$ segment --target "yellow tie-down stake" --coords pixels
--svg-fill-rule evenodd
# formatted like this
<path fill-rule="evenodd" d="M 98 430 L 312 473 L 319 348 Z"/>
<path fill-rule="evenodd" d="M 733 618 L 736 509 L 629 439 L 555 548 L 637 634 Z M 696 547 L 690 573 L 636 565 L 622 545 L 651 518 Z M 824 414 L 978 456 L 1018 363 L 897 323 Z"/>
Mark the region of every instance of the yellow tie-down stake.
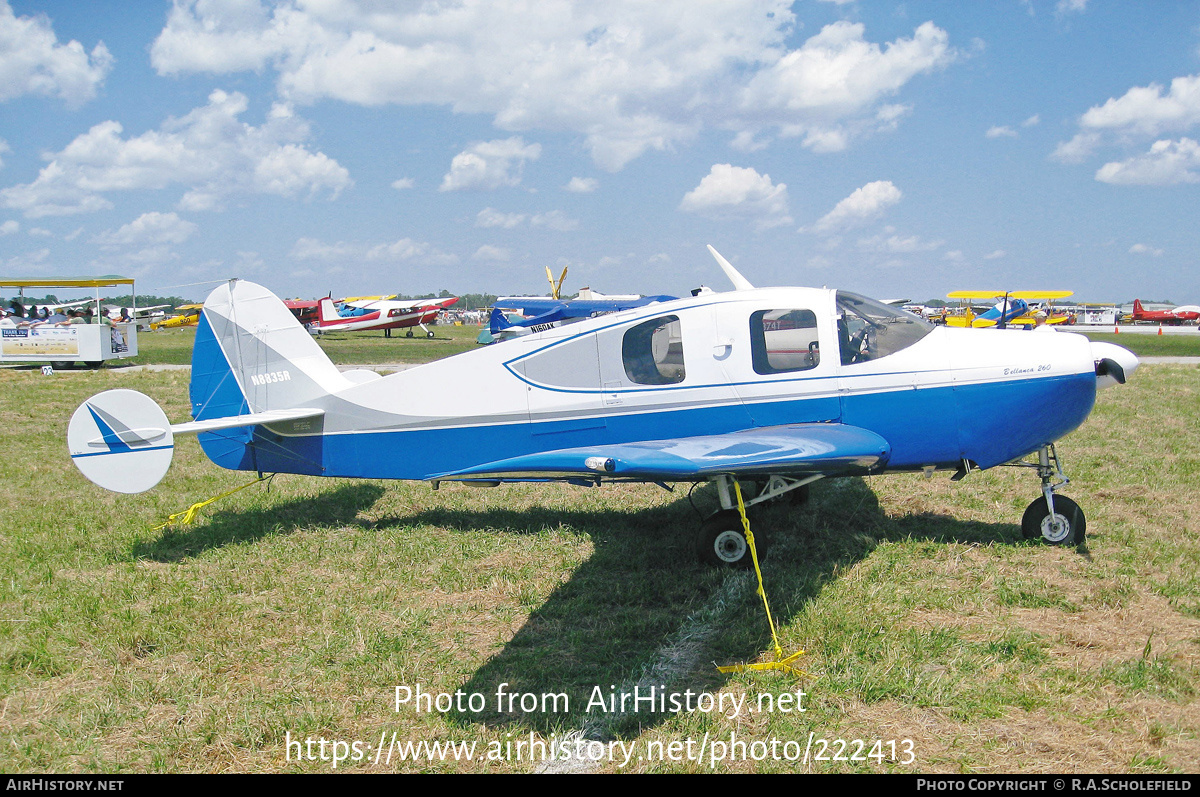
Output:
<path fill-rule="evenodd" d="M 724 666 L 717 666 L 718 671 L 725 674 L 746 671 L 759 671 L 778 670 L 805 677 L 814 677 L 808 673 L 792 665 L 806 652 L 802 650 L 786 658 L 779 643 L 775 624 L 771 614 L 757 555 L 754 538 L 746 513 L 738 479 L 731 479 L 737 499 L 739 513 L 753 562 L 758 584 L 757 593 L 762 599 L 771 633 L 777 661 L 762 662 Z"/>

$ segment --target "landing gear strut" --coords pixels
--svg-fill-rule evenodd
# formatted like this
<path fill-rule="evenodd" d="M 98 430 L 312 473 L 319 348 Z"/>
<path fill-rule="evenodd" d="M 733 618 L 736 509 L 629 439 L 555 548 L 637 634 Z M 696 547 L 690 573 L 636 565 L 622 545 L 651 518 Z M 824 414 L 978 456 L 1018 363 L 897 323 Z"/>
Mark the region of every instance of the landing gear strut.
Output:
<path fill-rule="evenodd" d="M 1021 523 L 1023 536 L 1027 539 L 1041 539 L 1048 544 L 1064 546 L 1080 545 L 1084 542 L 1086 530 L 1086 518 L 1079 506 L 1068 497 L 1055 495 L 1056 489 L 1070 482 L 1062 470 L 1053 444 L 1046 444 L 1039 449 L 1037 465 L 1025 464 L 1029 467 L 1036 467 L 1042 483 L 1042 497 L 1034 500 L 1025 511 Z"/>
<path fill-rule="evenodd" d="M 733 492 L 734 477 L 722 474 L 713 479 L 717 486 L 722 509 L 714 513 L 701 524 L 696 540 L 697 550 L 700 560 L 706 564 L 737 569 L 750 568 L 753 564 L 751 554 Z M 745 509 L 789 493 L 803 501 L 807 498 L 808 485 L 823 477 L 819 475 L 796 478 L 772 475 L 752 499 L 743 501 Z M 764 540 L 760 537 L 757 544 L 761 551 L 765 546 Z"/>

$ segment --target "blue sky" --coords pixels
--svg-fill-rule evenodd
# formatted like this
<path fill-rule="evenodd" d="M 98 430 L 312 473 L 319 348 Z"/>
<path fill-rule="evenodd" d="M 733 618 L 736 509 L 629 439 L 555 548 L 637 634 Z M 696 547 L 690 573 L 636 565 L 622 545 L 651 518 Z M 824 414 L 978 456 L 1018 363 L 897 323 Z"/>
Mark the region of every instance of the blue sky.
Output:
<path fill-rule="evenodd" d="M 956 289 L 1073 289 L 1084 300 L 1200 302 L 1200 204 L 1200 3 L 1111 0 L 1001 0 L 986 3 L 744 0 L 384 2 L 380 0 L 246 0 L 42 2 L 0 0 L 0 275 L 117 274 L 137 277 L 139 292 L 203 296 L 207 286 L 176 287 L 239 275 L 287 296 L 434 291 L 544 293 L 544 267 L 569 267 L 568 290 L 681 294 L 702 283 L 728 288 L 704 247 L 711 242 L 757 285 L 829 285 L 885 297 L 931 298 Z"/>

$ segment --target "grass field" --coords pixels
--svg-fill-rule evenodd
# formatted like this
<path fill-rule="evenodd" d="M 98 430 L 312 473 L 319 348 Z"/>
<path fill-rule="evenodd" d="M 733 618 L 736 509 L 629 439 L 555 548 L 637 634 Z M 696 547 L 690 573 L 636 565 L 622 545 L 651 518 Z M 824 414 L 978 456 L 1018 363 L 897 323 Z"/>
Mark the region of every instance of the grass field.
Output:
<path fill-rule="evenodd" d="M 762 569 L 786 653 L 804 648 L 805 679 L 770 672 L 720 675 L 712 664 L 773 659 L 771 641 L 751 576 L 701 567 L 692 550 L 698 516 L 717 505 L 709 488 L 668 492 L 653 486 L 507 486 L 495 489 L 280 476 L 208 506 L 194 525 L 154 532 L 168 514 L 251 480 L 208 464 L 192 437 L 180 440 L 171 472 L 157 489 L 141 496 L 115 496 L 85 482 L 66 457 L 65 424 L 80 401 L 103 388 L 128 387 L 150 394 L 176 419 L 187 417 L 186 374 L 105 371 L 46 378 L 33 371 L 0 371 L 4 495 L 0 499 L 0 769 L 6 772 L 331 771 L 333 742 L 360 742 L 361 760 L 342 760 L 337 771 L 464 772 L 535 770 L 515 742 L 581 737 L 636 745 L 630 762 L 602 760 L 600 771 L 1197 772 L 1200 768 L 1200 368 L 1145 365 L 1124 388 L 1103 391 L 1089 422 L 1058 445 L 1072 483 L 1065 491 L 1089 514 L 1087 547 L 1064 550 L 1022 541 L 1018 521 L 1038 487 L 1031 472 L 1008 468 L 973 474 L 961 483 L 901 475 L 816 483 L 807 506 L 779 503 L 751 515 L 756 533 L 770 546 Z M 760 700 L 804 690 L 803 712 L 585 712 L 593 690 L 627 692 L 636 685 Z M 381 740 L 475 743 L 479 760 L 374 761 Z M 484 710 L 421 711 L 393 704 L 396 685 L 481 696 Z M 500 685 L 518 695 L 566 694 L 570 711 L 496 711 Z M 811 738 L 868 742 L 825 751 L 861 760 L 777 760 L 805 748 Z M 747 742 L 743 758 L 710 764 L 714 740 Z M 414 352 L 427 341 L 395 339 L 351 349 L 369 363 L 384 344 Z M 682 758 L 706 740 L 709 753 L 701 762 Z"/>
<path fill-rule="evenodd" d="M 437 325 L 429 328 L 435 333 L 434 339 L 427 338 L 418 327 L 413 338 L 404 337 L 405 330 L 396 331 L 392 338 L 385 338 L 382 332 L 337 332 L 325 334 L 316 338 L 327 354 L 338 364 L 379 364 L 428 362 L 475 348 L 479 329 L 475 326 Z M 112 361 L 109 366 L 118 367 L 122 364 L 190 364 L 195 328 L 182 328 L 140 332 L 138 338 L 139 356 L 130 360 Z"/>

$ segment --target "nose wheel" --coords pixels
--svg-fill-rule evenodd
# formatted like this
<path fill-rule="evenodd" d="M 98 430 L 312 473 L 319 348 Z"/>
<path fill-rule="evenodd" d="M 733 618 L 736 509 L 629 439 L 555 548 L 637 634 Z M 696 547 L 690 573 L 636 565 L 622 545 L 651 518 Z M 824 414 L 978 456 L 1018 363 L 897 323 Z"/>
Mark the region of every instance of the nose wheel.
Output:
<path fill-rule="evenodd" d="M 1021 523 L 1022 533 L 1026 539 L 1040 539 L 1049 545 L 1076 546 L 1084 542 L 1086 530 L 1086 518 L 1079 506 L 1069 498 L 1056 494 L 1056 489 L 1070 482 L 1062 471 L 1053 443 L 1041 447 L 1038 452 L 1039 460 L 1036 466 L 1042 485 L 1042 496 L 1032 502 L 1024 512 Z"/>
<path fill-rule="evenodd" d="M 1048 505 L 1046 499 L 1040 497 L 1032 502 L 1025 511 L 1021 523 L 1023 536 L 1027 539 L 1041 539 L 1048 544 L 1064 546 L 1080 545 L 1084 540 L 1086 529 L 1086 519 L 1084 513 L 1074 501 L 1064 496 L 1053 496 L 1053 510 Z"/>

